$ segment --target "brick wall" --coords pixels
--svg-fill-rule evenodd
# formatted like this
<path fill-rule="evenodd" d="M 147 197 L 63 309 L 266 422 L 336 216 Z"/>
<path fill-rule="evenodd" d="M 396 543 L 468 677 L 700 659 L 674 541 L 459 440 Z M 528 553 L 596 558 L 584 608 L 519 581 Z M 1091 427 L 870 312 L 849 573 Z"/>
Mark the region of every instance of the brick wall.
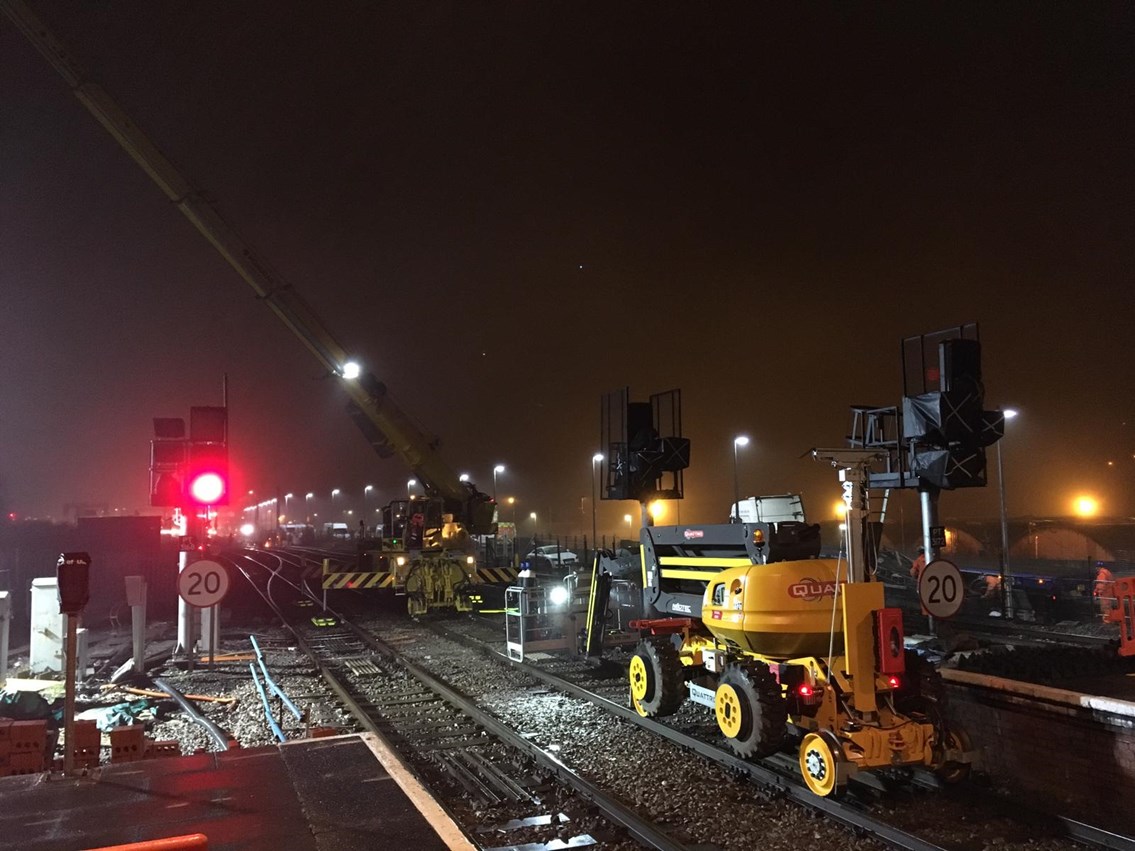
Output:
<path fill-rule="evenodd" d="M 1135 833 L 1135 713 L 1135 704 L 1101 699 L 1088 699 L 1075 693 L 953 671 L 945 671 L 951 719 L 963 727 L 980 756 L 979 770 L 986 773 L 1000 786 L 1008 787 L 1063 817 L 1099 824 L 1126 835 Z"/>

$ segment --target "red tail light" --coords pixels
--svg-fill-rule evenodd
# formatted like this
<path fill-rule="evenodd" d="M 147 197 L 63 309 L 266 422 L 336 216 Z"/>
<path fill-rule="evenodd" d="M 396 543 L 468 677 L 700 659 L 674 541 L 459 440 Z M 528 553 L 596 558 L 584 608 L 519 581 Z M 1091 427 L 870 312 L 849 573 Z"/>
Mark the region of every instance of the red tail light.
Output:
<path fill-rule="evenodd" d="M 796 688 L 796 693 L 802 705 L 811 706 L 818 704 L 822 701 L 822 687 L 818 688 L 806 683 L 801 683 Z"/>

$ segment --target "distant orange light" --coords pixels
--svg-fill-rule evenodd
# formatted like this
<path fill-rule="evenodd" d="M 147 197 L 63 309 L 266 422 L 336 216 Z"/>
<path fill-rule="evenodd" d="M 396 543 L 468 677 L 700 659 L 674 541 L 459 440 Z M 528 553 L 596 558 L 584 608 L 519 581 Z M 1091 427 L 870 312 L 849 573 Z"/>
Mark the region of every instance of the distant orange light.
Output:
<path fill-rule="evenodd" d="M 1090 517 L 1096 515 L 1099 509 L 1099 502 L 1094 497 L 1087 495 L 1081 495 L 1076 498 L 1074 502 L 1074 510 L 1077 515 L 1081 517 Z"/>
<path fill-rule="evenodd" d="M 847 513 L 847 505 L 842 500 L 834 503 L 833 508 L 834 513 L 837 518 L 844 518 Z"/>

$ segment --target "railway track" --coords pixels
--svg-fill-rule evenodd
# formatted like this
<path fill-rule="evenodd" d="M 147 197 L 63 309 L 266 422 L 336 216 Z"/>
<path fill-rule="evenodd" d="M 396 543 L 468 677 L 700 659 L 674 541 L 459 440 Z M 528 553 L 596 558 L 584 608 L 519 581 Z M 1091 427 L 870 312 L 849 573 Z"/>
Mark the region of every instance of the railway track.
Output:
<path fill-rule="evenodd" d="M 859 789 L 845 801 L 815 798 L 795 777 L 795 761 L 788 756 L 756 764 L 740 760 L 719 746 L 716 736 L 680 715 L 664 723 L 641 718 L 626 706 L 623 677 L 605 683 L 569 661 L 555 662 L 557 670 L 509 662 L 492 644 L 501 645 L 503 631 L 467 620 L 429 626 L 394 618 L 378 621 L 367 632 L 341 620 L 335 627 L 297 628 L 325 677 L 366 728 L 379 733 L 407 756 L 436 796 L 476 840 L 485 843 L 484 829 L 511 823 L 531 825 L 530 834 L 573 836 L 608 847 L 780 848 L 761 819 L 814 831 L 822 822 L 844 838 L 826 840 L 837 847 L 984 848 L 992 837 L 1005 847 L 1052 849 L 1082 846 L 1134 849 L 1135 842 L 1075 823 L 1043 815 L 1027 825 L 992 806 L 975 807 L 937 791 L 930 806 L 926 795 L 893 778 Z M 708 800 L 729 809 L 729 821 L 752 826 L 752 840 L 726 835 L 714 843 L 714 829 L 701 827 Z M 959 841 L 957 828 L 945 838 L 922 828 L 925 814 L 945 807 L 967 825 L 967 840 Z M 616 766 L 608 775 L 594 768 L 595 752 L 609 751 Z M 571 777 L 590 783 L 590 787 L 551 791 Z M 561 725 L 551 733 L 542 714 L 548 706 Z M 518 797 L 518 789 L 540 789 L 537 799 Z M 586 739 L 581 745 L 571 741 L 575 733 Z M 561 811 L 573 820 L 559 823 Z M 285 584 L 276 582 L 276 598 Z"/>
<path fill-rule="evenodd" d="M 450 640 L 463 644 L 502 664 L 508 664 L 547 685 L 602 709 L 607 713 L 652 732 L 749 779 L 760 788 L 781 795 L 848 826 L 869 832 L 894 847 L 917 847 L 917 841 L 933 846 L 941 840 L 922 837 L 895 827 L 891 822 L 875 817 L 863 809 L 871 797 L 883 800 L 897 793 L 909 798 L 911 785 L 936 792 L 935 805 L 974 807 L 991 820 L 1008 816 L 1021 822 L 1025 831 L 1035 831 L 1037 839 L 1059 836 L 1078 846 L 1135 851 L 1135 839 L 1069 818 L 1040 813 L 1014 804 L 1008 809 L 977 799 L 961 790 L 946 795 L 941 783 L 928 772 L 908 771 L 892 778 L 870 773 L 858 776 L 852 787 L 856 794 L 851 802 L 817 798 L 800 781 L 796 760 L 783 753 L 757 763 L 741 760 L 720 745 L 715 726 L 708 723 L 697 729 L 689 723 L 688 717 L 669 722 L 641 717 L 627 705 L 625 680 L 621 674 L 614 682 L 603 683 L 586 664 L 573 660 L 554 660 L 546 666 L 513 661 L 497 647 L 500 636 L 487 640 L 440 623 L 432 623 L 429 628 Z"/>
<path fill-rule="evenodd" d="M 266 574 L 256 578 L 256 568 L 241 567 L 291 632 L 334 692 L 361 725 L 403 755 L 446 810 L 481 848 L 559 847 L 650 848 L 680 850 L 688 847 L 564 764 L 552 751 L 540 747 L 505 725 L 437 677 L 413 664 L 398 648 L 334 616 L 335 625 L 313 628 L 289 612 L 295 597 L 306 596 L 303 587 L 288 580 L 274 583 L 280 572 L 258 563 Z"/>

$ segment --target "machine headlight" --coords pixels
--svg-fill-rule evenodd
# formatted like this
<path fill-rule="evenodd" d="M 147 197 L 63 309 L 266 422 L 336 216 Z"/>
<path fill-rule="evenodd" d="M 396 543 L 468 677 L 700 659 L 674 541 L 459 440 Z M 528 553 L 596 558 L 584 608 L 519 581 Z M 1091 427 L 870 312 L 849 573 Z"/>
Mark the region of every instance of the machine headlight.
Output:
<path fill-rule="evenodd" d="M 554 606 L 561 606 L 566 604 L 570 598 L 570 593 L 567 588 L 562 585 L 556 585 L 549 590 L 548 597 L 550 604 Z"/>

